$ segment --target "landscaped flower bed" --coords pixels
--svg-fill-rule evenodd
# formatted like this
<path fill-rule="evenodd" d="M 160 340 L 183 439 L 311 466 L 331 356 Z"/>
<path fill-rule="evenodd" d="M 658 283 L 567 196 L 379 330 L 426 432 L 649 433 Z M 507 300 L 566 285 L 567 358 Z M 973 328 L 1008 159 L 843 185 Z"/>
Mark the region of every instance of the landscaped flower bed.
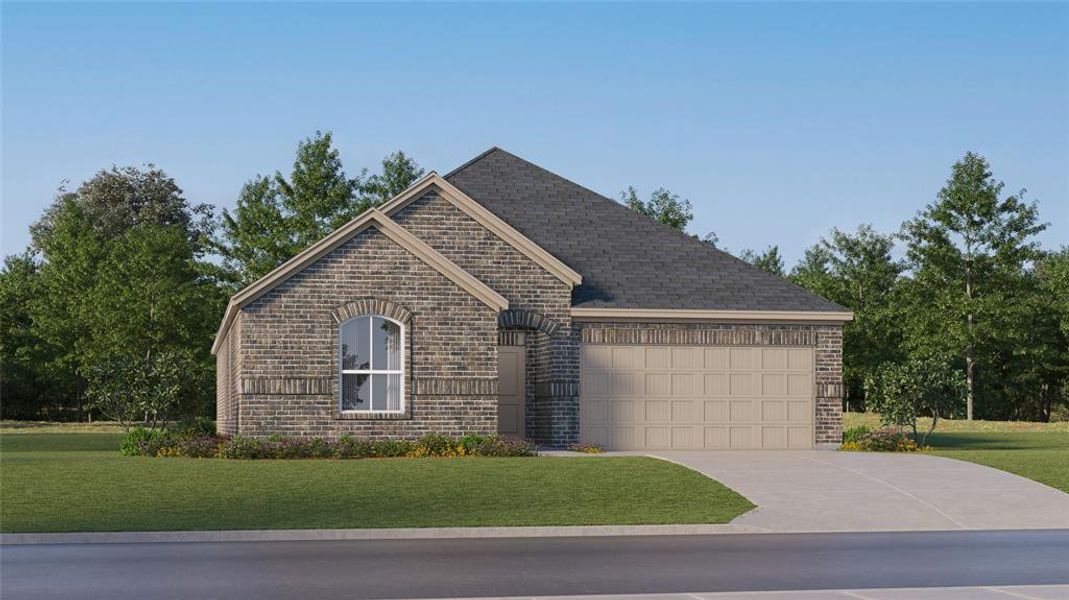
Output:
<path fill-rule="evenodd" d="M 276 436 L 264 439 L 239 436 L 218 436 L 163 429 L 152 430 L 140 428 L 129 431 L 124 437 L 120 451 L 123 455 L 136 456 L 241 459 L 349 459 L 405 457 L 460 457 L 464 456 L 503 457 L 533 456 L 537 454 L 535 445 L 527 440 L 497 436 L 470 435 L 458 438 L 438 435 L 428 435 L 415 441 L 403 440 L 374 440 L 358 439 L 345 436 L 333 441 L 319 438 L 284 438 Z"/>
<path fill-rule="evenodd" d="M 905 452 L 924 451 L 928 448 L 920 447 L 908 433 L 896 428 L 886 428 L 871 430 L 865 426 L 859 426 L 844 431 L 841 449 L 845 451 Z"/>

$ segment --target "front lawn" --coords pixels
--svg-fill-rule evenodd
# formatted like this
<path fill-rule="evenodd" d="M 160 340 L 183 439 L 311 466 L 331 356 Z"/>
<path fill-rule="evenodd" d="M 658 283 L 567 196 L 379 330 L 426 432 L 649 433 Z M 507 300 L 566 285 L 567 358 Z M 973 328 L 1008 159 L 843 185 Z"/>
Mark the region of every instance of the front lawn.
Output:
<path fill-rule="evenodd" d="M 122 457 L 117 454 L 119 436 L 112 433 L 0 433 L 0 532 L 19 532 L 408 527 L 724 523 L 754 508 L 749 501 L 724 486 L 682 466 L 644 457 L 491 458 L 252 461 L 205 459 Z"/>
<path fill-rule="evenodd" d="M 935 432 L 928 440 L 935 454 L 985 465 L 1020 475 L 1069 493 L 1069 433 L 1051 432 Z"/>
<path fill-rule="evenodd" d="M 934 454 L 984 465 L 1020 475 L 1069 493 L 1069 422 L 1055 422 L 1049 423 L 1014 421 L 951 420 L 941 419 L 935 431 L 928 440 Z M 878 413 L 844 413 L 844 429 L 863 425 L 875 430 L 880 426 Z M 931 419 L 919 419 L 918 427 L 926 431 Z"/>

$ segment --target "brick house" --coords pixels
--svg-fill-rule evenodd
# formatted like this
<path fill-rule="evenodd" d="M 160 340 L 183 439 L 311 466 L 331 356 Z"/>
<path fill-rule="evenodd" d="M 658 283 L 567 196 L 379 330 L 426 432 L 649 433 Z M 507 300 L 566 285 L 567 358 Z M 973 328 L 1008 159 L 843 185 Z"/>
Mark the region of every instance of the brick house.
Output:
<path fill-rule="evenodd" d="M 501 432 L 558 448 L 581 439 L 615 449 L 800 448 L 838 445 L 841 435 L 841 326 L 852 317 L 845 309 L 495 147 L 442 177 L 432 172 L 385 205 L 368 211 L 232 297 L 212 349 L 217 356 L 217 421 L 220 432 L 247 435 L 392 437 L 412 438 L 433 432 L 452 435 Z"/>

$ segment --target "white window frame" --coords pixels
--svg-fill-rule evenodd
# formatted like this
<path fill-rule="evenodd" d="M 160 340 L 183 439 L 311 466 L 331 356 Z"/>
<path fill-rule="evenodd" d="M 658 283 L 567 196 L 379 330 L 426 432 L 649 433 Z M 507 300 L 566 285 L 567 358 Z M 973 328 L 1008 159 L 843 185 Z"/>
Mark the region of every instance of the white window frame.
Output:
<path fill-rule="evenodd" d="M 405 403 L 406 331 L 405 326 L 402 322 L 384 315 L 370 313 L 352 317 L 338 325 L 337 353 L 339 370 L 338 407 L 340 413 L 345 414 L 365 415 L 384 414 L 404 414 L 406 407 Z M 377 317 L 393 323 L 399 327 L 400 339 L 400 369 L 352 369 L 348 370 L 343 368 L 342 343 L 342 330 L 347 324 L 358 319 L 366 318 L 370 319 Z M 373 375 L 399 375 L 400 385 L 399 409 L 393 410 L 374 410 L 370 408 L 366 410 L 343 408 L 344 386 L 344 375 L 368 375 L 368 381 L 369 407 L 373 405 L 373 390 L 374 380 Z M 373 342 L 373 332 L 370 326 L 368 332 L 371 337 L 369 341 L 369 356 L 368 363 L 369 367 L 374 364 L 375 349 Z"/>

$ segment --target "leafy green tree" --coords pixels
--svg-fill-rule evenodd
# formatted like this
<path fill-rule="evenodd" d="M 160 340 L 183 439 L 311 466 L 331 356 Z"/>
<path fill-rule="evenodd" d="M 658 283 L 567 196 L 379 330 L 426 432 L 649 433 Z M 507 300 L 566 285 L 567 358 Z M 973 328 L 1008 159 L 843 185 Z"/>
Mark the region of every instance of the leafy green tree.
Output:
<path fill-rule="evenodd" d="M 776 244 L 768 247 L 765 251 L 759 253 L 751 249 L 745 249 L 739 254 L 739 258 L 766 272 L 782 277 L 786 275 L 785 271 L 784 262 Z"/>
<path fill-rule="evenodd" d="M 52 376 L 47 367 L 57 359 L 34 333 L 31 305 L 41 293 L 39 266 L 29 252 L 7 257 L 0 272 L 0 399 L 0 415 L 6 419 L 31 419 L 46 416 L 56 419 L 64 401 L 75 394 L 68 380 Z"/>
<path fill-rule="evenodd" d="M 163 352 L 155 355 L 140 357 L 117 356 L 92 364 L 87 373 L 90 385 L 87 395 L 89 405 L 110 420 L 119 422 L 127 432 L 135 422 L 143 423 L 151 432 L 175 417 L 177 406 L 182 398 L 191 363 L 185 353 Z"/>
<path fill-rule="evenodd" d="M 235 273 L 236 282 L 247 284 L 261 277 L 279 265 L 371 207 L 379 205 L 405 189 L 423 174 L 423 170 L 410 156 L 398 151 L 383 159 L 381 172 L 369 176 L 366 169 L 352 179 L 347 176 L 330 133 L 317 132 L 311 137 L 300 141 L 292 170 L 288 178 L 277 172 L 271 177 L 256 176 L 242 188 L 235 211 L 223 211 L 220 234 L 213 247 L 223 256 L 226 267 Z"/>
<path fill-rule="evenodd" d="M 670 192 L 664 188 L 659 188 L 652 193 L 648 201 L 641 201 L 635 188 L 630 185 L 626 191 L 620 193 L 621 203 L 633 210 L 663 224 L 683 232 L 693 219 L 693 213 L 692 206 L 690 201 Z"/>
<path fill-rule="evenodd" d="M 860 225 L 854 234 L 833 229 L 828 237 L 806 250 L 804 257 L 791 273 L 790 279 L 814 293 L 848 308 L 854 313 L 854 320 L 844 325 L 844 380 L 847 392 L 847 401 L 859 409 L 864 409 L 864 377 L 884 364 L 902 359 L 898 304 L 898 283 L 904 266 L 893 258 L 894 237 L 876 232 L 870 225 Z"/>
<path fill-rule="evenodd" d="M 188 204 L 170 178 L 152 167 L 150 173 L 133 168 L 103 170 L 72 193 L 62 192 L 34 229 L 33 248 L 39 258 L 35 295 L 27 304 L 31 322 L 29 338 L 20 347 L 35 348 L 45 359 L 40 364 L 39 376 L 67 383 L 74 392 L 64 400 L 66 406 L 83 407 L 87 372 L 94 363 L 120 355 L 143 357 L 146 347 L 156 352 L 171 350 L 187 352 L 200 358 L 199 380 L 190 377 L 186 389 L 202 408 L 212 393 L 209 352 L 214 326 L 223 307 L 223 297 L 201 256 L 206 249 L 200 215 L 210 215 L 210 211 Z M 116 179 L 129 178 L 127 185 Z"/>
<path fill-rule="evenodd" d="M 401 151 L 397 151 L 386 156 L 381 163 L 381 172 L 365 178 L 359 189 L 361 200 L 365 205 L 358 206 L 358 214 L 371 207 L 381 205 L 407 189 L 414 182 L 422 177 L 425 171 L 413 158 Z"/>
<path fill-rule="evenodd" d="M 185 414 L 209 414 L 214 397 L 214 361 L 209 351 L 217 323 L 225 305 L 225 293 L 210 280 L 201 275 L 190 246 L 175 227 L 139 226 L 131 228 L 109 244 L 107 254 L 97 266 L 95 284 L 85 292 L 88 336 L 82 341 L 81 371 L 103 364 L 122 362 L 138 365 L 161 355 L 181 356 L 184 362 L 182 386 L 182 409 Z"/>
<path fill-rule="evenodd" d="M 977 369 L 993 366 L 985 362 L 998 342 L 999 333 L 1021 326 L 1010 309 L 1023 282 L 1022 274 L 1026 264 L 1039 258 L 1038 244 L 1033 237 L 1047 226 L 1039 222 L 1037 205 L 1022 201 L 1023 192 L 1003 197 L 1004 184 L 994 179 L 987 160 L 971 152 L 953 166 L 950 178 L 938 194 L 937 199 L 904 225 L 900 235 L 906 243 L 906 253 L 911 275 L 908 290 L 911 301 L 907 343 L 915 354 L 954 354 L 963 360 L 966 384 L 967 418 L 972 419 L 977 395 Z"/>
<path fill-rule="evenodd" d="M 882 424 L 888 426 L 909 427 L 917 444 L 923 447 L 940 418 L 951 416 L 959 409 L 964 390 L 964 384 L 960 372 L 950 366 L 946 361 L 933 357 L 911 358 L 901 363 L 889 363 L 880 367 L 866 378 L 867 395 L 872 399 L 874 407 L 880 414 Z M 930 428 L 922 435 L 918 433 L 917 419 L 922 416 L 932 417 Z"/>

